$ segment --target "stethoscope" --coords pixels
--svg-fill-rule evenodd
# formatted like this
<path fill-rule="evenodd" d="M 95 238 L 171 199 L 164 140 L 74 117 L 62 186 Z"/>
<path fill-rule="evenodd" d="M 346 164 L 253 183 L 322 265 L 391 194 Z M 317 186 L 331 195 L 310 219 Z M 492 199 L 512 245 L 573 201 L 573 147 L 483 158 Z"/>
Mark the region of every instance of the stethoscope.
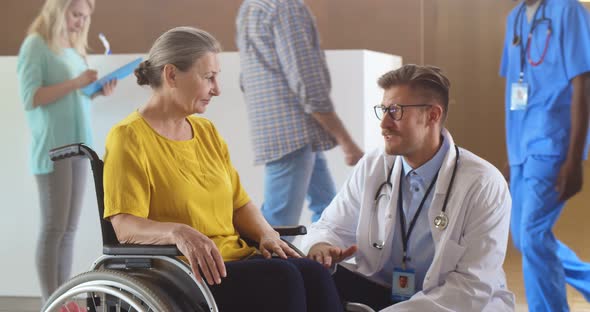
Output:
<path fill-rule="evenodd" d="M 391 177 L 394 165 L 392 165 L 388 173 L 387 180 L 380 185 L 377 190 L 374 197 L 374 203 L 369 222 L 369 241 L 374 248 L 381 250 L 385 244 L 384 240 L 378 239 L 380 240 L 373 241 L 372 236 L 373 231 L 372 230 L 373 222 L 379 206 L 379 202 L 383 199 L 389 201 L 391 197 L 390 192 L 387 191 L 387 187 L 393 190 L 393 186 L 391 182 Z M 449 198 L 457 171 L 460 153 L 457 145 L 455 145 L 456 155 L 455 162 L 444 202 L 440 213 L 435 218 L 433 222 L 434 226 L 439 230 L 442 231 L 447 228 L 449 221 L 446 211 Z"/>
<path fill-rule="evenodd" d="M 552 32 L 552 20 L 546 16 L 546 0 L 540 0 L 541 2 L 534 15 L 531 28 L 530 28 L 526 43 L 526 47 L 523 47 L 522 42 L 523 44 L 522 36 L 518 35 L 517 29 L 521 29 L 522 21 L 525 17 L 526 4 L 523 2 L 514 21 L 513 34 L 513 39 L 512 44 L 515 46 L 519 46 L 521 50 L 521 81 L 524 74 L 524 65 L 526 60 L 532 66 L 536 67 L 542 64 L 546 56 L 548 49 Z M 532 40 L 535 29 L 541 24 L 546 22 L 548 25 L 546 40 L 542 55 L 538 61 L 533 61 L 530 54 Z M 542 16 L 539 20 L 537 16 L 540 9 L 542 12 Z"/>

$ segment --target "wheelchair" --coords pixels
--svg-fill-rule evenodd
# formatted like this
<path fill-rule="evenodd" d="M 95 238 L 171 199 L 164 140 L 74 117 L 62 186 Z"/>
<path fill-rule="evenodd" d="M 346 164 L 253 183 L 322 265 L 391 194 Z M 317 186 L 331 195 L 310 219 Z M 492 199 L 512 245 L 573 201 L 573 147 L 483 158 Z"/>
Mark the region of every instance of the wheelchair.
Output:
<path fill-rule="evenodd" d="M 177 258 L 182 255 L 175 245 L 151 245 L 119 244 L 110 221 L 104 220 L 103 163 L 94 150 L 83 144 L 73 144 L 50 150 L 50 158 L 54 161 L 72 157 L 85 157 L 90 160 L 96 192 L 103 246 L 102 255 L 94 261 L 88 272 L 81 273 L 59 287 L 49 298 L 41 310 L 43 312 L 75 312 L 79 311 L 100 312 L 118 312 L 122 311 L 149 312 L 219 312 L 216 303 L 206 283 L 197 281 L 189 265 Z M 274 227 L 281 236 L 306 235 L 306 229 L 303 225 L 292 227 Z M 372 312 L 371 307 L 358 303 L 345 303 L 345 310 L 349 312 Z M 289 242 L 284 241 L 302 255 L 304 255 Z M 255 241 L 247 243 L 255 246 Z"/>

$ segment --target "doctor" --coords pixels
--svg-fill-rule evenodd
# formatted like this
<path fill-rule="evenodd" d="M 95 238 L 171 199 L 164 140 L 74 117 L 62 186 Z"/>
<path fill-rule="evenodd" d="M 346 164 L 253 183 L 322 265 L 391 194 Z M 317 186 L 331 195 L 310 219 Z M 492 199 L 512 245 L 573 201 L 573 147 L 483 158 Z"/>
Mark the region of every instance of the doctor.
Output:
<path fill-rule="evenodd" d="M 578 0 L 527 0 L 519 3 L 508 16 L 501 70 L 501 75 L 506 78 L 505 110 L 506 114 L 506 135 L 511 193 L 513 197 L 511 232 L 514 245 L 522 254 L 523 271 L 525 288 L 530 311 L 569 312 L 566 294 L 566 283 L 574 287 L 590 302 L 590 264 L 580 260 L 572 249 L 556 239 L 552 229 L 559 217 L 567 200 L 580 191 L 583 184 L 583 163 L 588 153 L 588 116 L 590 103 L 587 99 L 590 67 L 590 15 Z"/>
<path fill-rule="evenodd" d="M 383 103 L 374 107 L 376 115 L 380 120 L 385 146 L 366 154 L 356 166 L 351 176 L 318 221 L 312 225 L 303 243 L 309 257 L 329 267 L 353 256 L 355 261 L 340 264 L 333 276 L 343 300 L 363 303 L 383 311 L 514 311 L 514 296 L 506 287 L 505 275 L 502 268 L 507 244 L 511 200 L 507 185 L 498 170 L 489 163 L 464 149 L 458 148 L 444 125 L 448 110 L 450 82 L 438 68 L 429 66 L 406 65 L 401 68 L 387 73 L 379 79 L 378 84 L 384 91 Z M 400 276 L 408 277 L 404 288 L 399 286 Z"/>

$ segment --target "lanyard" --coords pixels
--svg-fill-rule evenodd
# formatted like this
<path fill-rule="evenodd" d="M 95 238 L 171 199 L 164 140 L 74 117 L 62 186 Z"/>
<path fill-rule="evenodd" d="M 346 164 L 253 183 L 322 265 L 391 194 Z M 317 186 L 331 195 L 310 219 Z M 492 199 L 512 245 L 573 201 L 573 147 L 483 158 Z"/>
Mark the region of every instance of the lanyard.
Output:
<path fill-rule="evenodd" d="M 403 176 L 403 170 L 400 174 L 400 179 L 398 197 L 398 208 L 400 217 L 403 252 L 402 266 L 404 270 L 406 267 L 406 262 L 411 260 L 411 258 L 407 257 L 407 253 L 409 240 L 411 234 L 426 200 L 434 186 L 438 176 L 438 172 L 434 177 L 423 198 L 414 216 L 411 221 L 407 233 L 406 230 L 406 220 L 405 214 L 403 208 L 403 194 L 402 190 Z"/>

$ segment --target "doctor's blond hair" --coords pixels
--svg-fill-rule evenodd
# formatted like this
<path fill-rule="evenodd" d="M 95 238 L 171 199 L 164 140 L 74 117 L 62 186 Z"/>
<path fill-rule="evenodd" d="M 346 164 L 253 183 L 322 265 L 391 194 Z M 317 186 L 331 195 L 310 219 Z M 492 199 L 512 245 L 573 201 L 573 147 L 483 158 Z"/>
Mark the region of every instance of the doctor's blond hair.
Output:
<path fill-rule="evenodd" d="M 67 32 L 67 28 L 66 13 L 73 1 L 86 1 L 93 13 L 95 5 L 95 0 L 46 0 L 39 14 L 28 28 L 28 35 L 37 34 L 42 37 L 51 50 L 57 53 L 61 52 L 61 48 L 58 41 L 62 33 Z M 82 30 L 79 34 L 69 34 L 69 41 L 73 48 L 82 56 L 86 56 L 88 48 L 88 33 L 91 19 L 90 15 Z"/>
<path fill-rule="evenodd" d="M 428 65 L 424 66 L 412 64 L 407 64 L 398 69 L 387 72 L 378 79 L 378 85 L 385 90 L 395 86 L 406 85 L 415 90 L 419 91 L 420 95 L 438 100 L 443 108 L 443 114 L 445 118 L 448 112 L 449 100 L 450 80 L 445 76 L 440 68 Z"/>

